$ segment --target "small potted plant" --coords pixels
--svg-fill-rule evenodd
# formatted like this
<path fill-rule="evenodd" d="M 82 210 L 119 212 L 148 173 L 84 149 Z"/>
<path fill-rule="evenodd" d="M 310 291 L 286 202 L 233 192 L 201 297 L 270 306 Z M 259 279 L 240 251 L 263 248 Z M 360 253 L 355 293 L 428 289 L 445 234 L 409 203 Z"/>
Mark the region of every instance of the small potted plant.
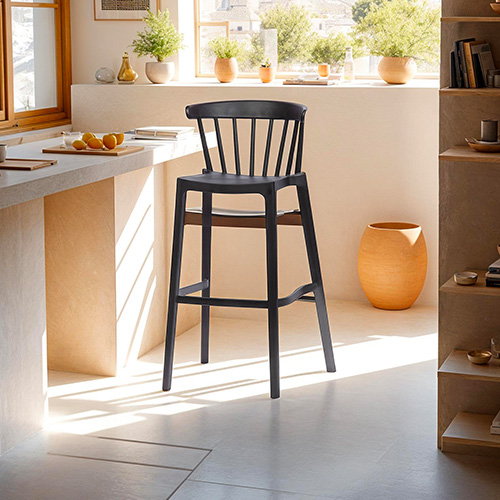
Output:
<path fill-rule="evenodd" d="M 144 56 L 150 56 L 156 59 L 156 62 L 147 62 L 145 66 L 147 78 L 153 83 L 158 84 L 163 84 L 169 81 L 174 77 L 175 71 L 175 64 L 172 62 L 165 62 L 166 59 L 176 54 L 182 47 L 183 35 L 179 33 L 170 21 L 170 15 L 168 9 L 155 14 L 149 11 L 146 17 L 143 19 L 147 26 L 141 31 L 137 33 L 137 37 L 132 43 L 133 50 L 139 57 Z"/>
<path fill-rule="evenodd" d="M 217 59 L 216 59 L 214 71 L 217 78 L 221 83 L 229 83 L 235 80 L 238 75 L 238 64 L 236 58 L 240 52 L 240 47 L 237 41 L 230 40 L 229 38 L 222 36 L 209 41 L 209 46 L 215 55 Z"/>
<path fill-rule="evenodd" d="M 317 69 L 320 77 L 328 77 L 331 70 L 335 71 L 342 65 L 345 58 L 345 51 L 347 46 L 354 45 L 353 41 L 349 39 L 349 37 L 342 33 L 325 37 L 318 37 L 313 41 L 310 59 L 312 63 L 317 64 Z"/>
<path fill-rule="evenodd" d="M 263 84 L 264 83 L 269 83 L 273 81 L 275 79 L 276 75 L 276 69 L 272 64 L 269 58 L 267 58 L 265 62 L 260 65 L 259 70 L 259 76 Z"/>
<path fill-rule="evenodd" d="M 372 55 L 383 56 L 378 67 L 379 76 L 389 84 L 404 84 L 411 80 L 417 72 L 416 58 L 430 63 L 438 59 L 439 53 L 439 30 L 440 8 L 431 7 L 426 0 L 419 2 L 412 0 L 393 0 L 373 7 L 363 20 L 359 22 L 355 30 L 360 40 L 368 49 Z"/>

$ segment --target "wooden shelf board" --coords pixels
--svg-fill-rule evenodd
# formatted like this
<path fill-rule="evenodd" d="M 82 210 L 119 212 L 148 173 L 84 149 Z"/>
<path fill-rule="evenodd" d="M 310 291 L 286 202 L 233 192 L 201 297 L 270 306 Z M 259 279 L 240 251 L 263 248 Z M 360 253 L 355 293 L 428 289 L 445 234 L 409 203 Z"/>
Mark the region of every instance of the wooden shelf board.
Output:
<path fill-rule="evenodd" d="M 473 270 L 478 273 L 478 279 L 476 284 L 471 286 L 464 286 L 458 285 L 454 282 L 454 278 L 452 277 L 443 285 L 440 287 L 440 291 L 446 293 L 453 293 L 467 295 L 473 295 L 496 296 L 500 297 L 500 287 L 486 287 L 485 279 L 485 275 L 486 271 Z"/>
<path fill-rule="evenodd" d="M 500 163 L 500 153 L 483 153 L 472 150 L 469 146 L 455 146 L 440 154 L 439 158 L 444 161 L 467 162 L 494 163 Z"/>
<path fill-rule="evenodd" d="M 456 88 L 452 88 L 447 87 L 440 89 L 440 95 L 451 96 L 486 97 L 500 97 L 500 88 L 487 88 L 489 87 L 473 89 Z"/>
<path fill-rule="evenodd" d="M 473 16 L 453 16 L 449 17 L 442 17 L 440 22 L 447 23 L 461 23 L 465 22 L 474 23 L 484 22 L 487 23 L 496 22 L 500 22 L 500 16 L 487 17 Z"/>
<path fill-rule="evenodd" d="M 468 351 L 462 350 L 453 350 L 438 371 L 439 375 L 451 376 L 474 380 L 477 380 L 493 382 L 500 382 L 500 360 L 492 358 L 488 364 L 484 365 L 476 365 L 469 362 L 467 356 Z"/>
<path fill-rule="evenodd" d="M 462 445 L 495 448 L 500 451 L 500 435 L 491 435 L 490 428 L 494 415 L 489 415 L 461 412 L 455 417 L 442 436 L 441 443 L 443 451 L 446 451 L 446 444 L 458 444 Z"/>

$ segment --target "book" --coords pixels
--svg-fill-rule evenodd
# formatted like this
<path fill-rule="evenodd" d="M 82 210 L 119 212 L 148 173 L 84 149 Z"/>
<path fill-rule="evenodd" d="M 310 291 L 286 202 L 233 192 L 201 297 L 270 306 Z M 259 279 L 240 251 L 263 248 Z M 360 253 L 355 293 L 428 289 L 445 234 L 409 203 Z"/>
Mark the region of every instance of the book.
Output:
<path fill-rule="evenodd" d="M 290 79 L 283 81 L 283 85 L 316 85 L 323 86 L 338 85 L 339 81 L 320 79 L 315 80 L 307 79 Z"/>
<path fill-rule="evenodd" d="M 486 86 L 486 82 L 483 78 L 478 54 L 472 54 L 472 56 L 474 71 L 477 88 L 487 87 Z"/>
<path fill-rule="evenodd" d="M 496 274 L 500 274 L 500 259 L 498 259 L 488 267 L 488 272 L 491 273 Z"/>
<path fill-rule="evenodd" d="M 491 281 L 498 281 L 500 284 L 500 274 L 496 273 L 493 273 L 487 272 L 485 276 L 485 278 Z"/>
<path fill-rule="evenodd" d="M 492 422 L 492 426 L 500 427 L 500 410 L 494 418 Z"/>
<path fill-rule="evenodd" d="M 500 435 L 500 427 L 496 427 L 492 426 L 490 428 L 490 433 L 494 435 Z"/>
<path fill-rule="evenodd" d="M 459 88 L 467 88 L 466 81 L 468 85 L 468 81 L 465 80 L 466 74 L 465 57 L 463 53 L 463 44 L 466 42 L 471 42 L 475 41 L 475 38 L 469 38 L 455 41 L 454 45 L 456 73 L 457 73 L 457 83 Z"/>
<path fill-rule="evenodd" d="M 471 88 L 478 88 L 475 74 L 471 48 L 472 45 L 477 45 L 485 43 L 484 41 L 476 41 L 472 42 L 464 42 L 463 47 L 464 45 L 464 51 L 466 68 L 468 79 L 470 89 Z"/>
<path fill-rule="evenodd" d="M 455 51 L 451 51 L 450 54 L 450 88 L 457 88 L 458 86 L 456 70 L 455 61 Z"/>
<path fill-rule="evenodd" d="M 184 127 L 162 126 L 151 126 L 147 127 L 136 128 L 134 131 L 135 136 L 143 138 L 171 138 L 173 139 L 186 136 L 192 135 L 194 132 L 194 127 Z"/>

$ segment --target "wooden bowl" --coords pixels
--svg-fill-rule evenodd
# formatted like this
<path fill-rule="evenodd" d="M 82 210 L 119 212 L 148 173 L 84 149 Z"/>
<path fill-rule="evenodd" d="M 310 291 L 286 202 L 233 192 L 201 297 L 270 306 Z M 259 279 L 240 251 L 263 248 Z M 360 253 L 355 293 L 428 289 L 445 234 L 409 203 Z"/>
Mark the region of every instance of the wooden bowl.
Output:
<path fill-rule="evenodd" d="M 492 352 L 485 350 L 472 350 L 474 351 L 469 351 L 467 354 L 468 359 L 471 363 L 480 365 L 485 364 L 487 364 L 490 360 L 492 356 Z"/>
<path fill-rule="evenodd" d="M 500 144 L 488 144 L 480 143 L 475 139 L 469 139 L 465 139 L 470 148 L 471 147 L 474 150 L 479 152 L 488 153 L 496 153 L 500 152 Z"/>
<path fill-rule="evenodd" d="M 490 3 L 490 6 L 494 12 L 500 14 L 500 3 Z"/>
<path fill-rule="evenodd" d="M 466 271 L 465 272 L 461 272 L 457 273 L 454 274 L 454 280 L 456 284 L 463 286 L 468 286 L 475 285 L 477 281 L 478 278 L 478 274 L 474 272 L 470 272 Z"/>

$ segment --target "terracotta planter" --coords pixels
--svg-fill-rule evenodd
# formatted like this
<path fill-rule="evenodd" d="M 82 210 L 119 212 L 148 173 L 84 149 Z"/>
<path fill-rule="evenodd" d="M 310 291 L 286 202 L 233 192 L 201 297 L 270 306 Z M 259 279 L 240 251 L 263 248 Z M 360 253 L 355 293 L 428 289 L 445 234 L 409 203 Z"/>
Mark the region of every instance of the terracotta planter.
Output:
<path fill-rule="evenodd" d="M 382 79 L 391 84 L 404 84 L 413 79 L 417 71 L 417 65 L 412 57 L 383 57 L 378 66 L 378 72 Z"/>
<path fill-rule="evenodd" d="M 151 82 L 155 84 L 164 84 L 172 80 L 175 74 L 175 63 L 171 62 L 147 62 L 145 66 L 146 75 Z"/>
<path fill-rule="evenodd" d="M 223 59 L 217 58 L 215 64 L 215 74 L 218 80 L 222 83 L 229 83 L 233 81 L 237 78 L 238 74 L 238 66 L 236 58 Z"/>
<path fill-rule="evenodd" d="M 325 63 L 320 63 L 322 64 L 318 64 L 318 73 L 320 77 L 325 77 L 323 78 L 329 77 L 330 73 L 330 65 Z"/>
<path fill-rule="evenodd" d="M 264 83 L 269 83 L 273 81 L 275 79 L 276 75 L 276 68 L 274 67 L 259 67 L 259 76 L 263 84 Z"/>
<path fill-rule="evenodd" d="M 411 307 L 420 294 L 424 285 L 427 271 L 427 252 L 425 240 L 421 227 L 414 224 L 393 222 L 372 224 L 367 227 L 361 240 L 358 257 L 358 274 L 363 290 L 371 304 L 376 308 L 392 310 L 401 310 Z"/>

